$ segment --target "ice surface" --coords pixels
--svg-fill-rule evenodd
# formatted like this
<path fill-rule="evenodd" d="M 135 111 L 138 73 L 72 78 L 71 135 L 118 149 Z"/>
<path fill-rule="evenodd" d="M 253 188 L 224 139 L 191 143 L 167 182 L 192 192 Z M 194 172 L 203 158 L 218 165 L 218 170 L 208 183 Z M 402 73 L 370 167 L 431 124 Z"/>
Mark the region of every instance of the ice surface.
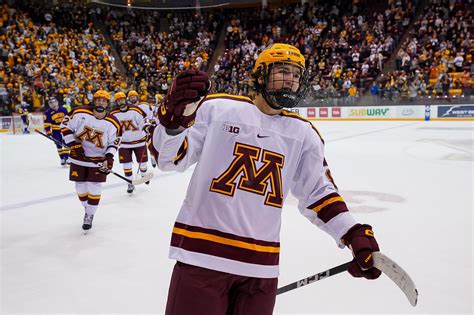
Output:
<path fill-rule="evenodd" d="M 474 132 L 474 122 L 314 122 L 326 141 L 326 156 L 337 184 L 357 220 L 372 224 L 382 251 L 402 266 L 414 280 L 420 293 L 418 306 L 414 309 L 396 285 L 384 276 L 375 281 L 354 279 L 346 272 L 278 296 L 274 314 L 368 314 L 435 314 L 473 313 L 472 274 L 472 239 Z M 68 169 L 60 166 L 54 145 L 38 135 L 1 135 L 0 139 L 1 157 L 1 247 L 1 314 L 29 313 L 40 314 L 64 313 L 73 314 L 96 313 L 163 314 L 165 306 L 169 280 L 174 262 L 167 258 L 171 230 L 193 169 L 180 173 L 163 173 L 153 168 L 155 177 L 149 186 L 139 185 L 132 197 L 127 196 L 125 183 L 112 175 L 104 186 L 101 202 L 95 217 L 93 229 L 85 236 L 81 230 L 83 211 L 75 193 L 73 183 L 68 181 Z M 283 219 L 280 285 L 284 285 L 340 264 L 351 259 L 348 249 L 340 250 L 329 236 L 312 225 L 297 211 L 295 198 L 287 198 Z M 114 170 L 121 173 L 120 165 L 115 165 Z"/>

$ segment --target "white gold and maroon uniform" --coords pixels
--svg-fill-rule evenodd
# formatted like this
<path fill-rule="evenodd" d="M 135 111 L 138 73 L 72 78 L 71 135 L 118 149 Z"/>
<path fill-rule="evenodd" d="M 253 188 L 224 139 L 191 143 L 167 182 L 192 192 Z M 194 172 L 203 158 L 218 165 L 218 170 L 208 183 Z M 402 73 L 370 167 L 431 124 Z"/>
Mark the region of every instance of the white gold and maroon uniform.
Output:
<path fill-rule="evenodd" d="M 146 134 L 143 130 L 143 125 L 144 127 L 146 117 L 146 113 L 141 109 L 137 106 L 132 106 L 128 107 L 127 111 L 121 111 L 117 109 L 111 112 L 111 115 L 115 116 L 120 123 L 122 132 L 121 143 L 120 148 L 135 148 L 140 147 L 146 145 Z"/>
<path fill-rule="evenodd" d="M 318 132 L 310 122 L 292 112 L 284 111 L 279 115 L 272 116 L 262 113 L 249 98 L 224 94 L 209 95 L 198 110 L 195 124 L 177 136 L 167 135 L 164 126 L 158 126 L 153 135 L 153 145 L 159 153 L 158 167 L 166 171 L 183 171 L 197 162 L 185 199 L 176 220 L 171 241 L 170 258 L 192 265 L 238 275 L 265 278 L 273 278 L 279 275 L 280 231 L 282 206 L 290 191 L 299 201 L 298 208 L 307 219 L 332 236 L 342 248 L 340 239 L 356 222 L 349 213 L 346 205 L 332 181 L 324 156 L 324 143 Z"/>
<path fill-rule="evenodd" d="M 146 102 L 140 102 L 138 105 L 138 106 L 146 115 L 146 117 L 147 121 L 154 120 L 155 120 L 155 118 L 156 106 L 150 104 Z"/>
<path fill-rule="evenodd" d="M 86 157 L 92 160 L 102 161 L 107 153 L 114 155 L 116 152 L 120 143 L 120 124 L 116 118 L 108 114 L 104 118 L 100 119 L 96 118 L 93 113 L 93 108 L 88 106 L 81 106 L 74 110 L 70 115 L 65 117 L 61 124 L 61 130 L 65 144 L 76 140 L 80 140 Z M 87 161 L 70 158 L 71 162 L 77 165 L 89 167 L 98 167 L 94 162 Z"/>

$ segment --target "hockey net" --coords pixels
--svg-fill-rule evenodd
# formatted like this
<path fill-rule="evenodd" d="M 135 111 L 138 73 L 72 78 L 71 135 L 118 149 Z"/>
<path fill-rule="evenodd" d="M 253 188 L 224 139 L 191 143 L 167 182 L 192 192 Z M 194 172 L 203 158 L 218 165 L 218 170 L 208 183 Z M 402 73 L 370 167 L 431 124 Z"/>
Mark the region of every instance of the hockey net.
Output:
<path fill-rule="evenodd" d="M 16 113 L 11 116 L 4 116 L 0 117 L 1 121 L 0 130 L 1 132 L 5 132 L 9 134 L 23 134 L 23 122 L 20 116 Z M 43 117 L 42 113 L 29 113 L 29 124 L 28 129 L 31 133 L 35 130 L 43 130 Z"/>

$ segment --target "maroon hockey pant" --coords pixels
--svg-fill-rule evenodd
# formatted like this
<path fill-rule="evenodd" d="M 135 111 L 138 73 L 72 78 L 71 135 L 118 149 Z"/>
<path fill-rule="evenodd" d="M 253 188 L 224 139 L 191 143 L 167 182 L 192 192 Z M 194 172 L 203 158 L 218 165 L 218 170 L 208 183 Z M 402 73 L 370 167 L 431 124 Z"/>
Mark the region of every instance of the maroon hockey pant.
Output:
<path fill-rule="evenodd" d="M 225 273 L 177 262 L 174 268 L 169 289 L 166 311 L 166 315 L 257 315 L 272 315 L 275 302 L 277 285 L 277 278 L 256 278 L 241 276 Z"/>

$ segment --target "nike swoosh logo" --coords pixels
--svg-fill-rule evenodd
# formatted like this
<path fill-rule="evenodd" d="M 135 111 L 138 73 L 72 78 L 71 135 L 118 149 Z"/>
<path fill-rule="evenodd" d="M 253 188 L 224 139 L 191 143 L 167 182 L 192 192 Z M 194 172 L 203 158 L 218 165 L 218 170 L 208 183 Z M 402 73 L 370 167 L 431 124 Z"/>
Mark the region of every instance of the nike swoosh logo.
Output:
<path fill-rule="evenodd" d="M 266 138 L 271 136 L 268 136 L 257 134 L 257 138 Z"/>

